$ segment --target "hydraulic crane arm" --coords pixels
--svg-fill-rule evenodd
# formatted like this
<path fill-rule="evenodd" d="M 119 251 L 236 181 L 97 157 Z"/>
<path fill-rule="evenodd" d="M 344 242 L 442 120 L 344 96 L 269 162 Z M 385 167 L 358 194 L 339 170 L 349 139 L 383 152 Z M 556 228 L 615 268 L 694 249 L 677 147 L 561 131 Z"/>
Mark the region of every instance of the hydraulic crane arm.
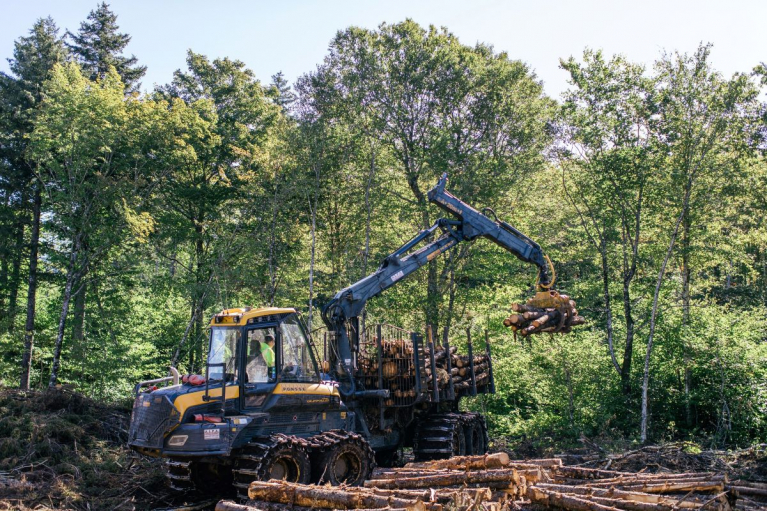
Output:
<path fill-rule="evenodd" d="M 428 192 L 428 199 L 444 210 L 460 219 L 460 231 L 463 241 L 471 241 L 480 236 L 487 238 L 513 254 L 522 261 L 536 265 L 539 270 L 539 278 L 538 283 L 539 289 L 546 289 L 552 286 L 552 279 L 549 273 L 550 262 L 547 258 L 538 244 L 508 223 L 497 219 L 494 212 L 488 208 L 484 210 L 492 213 L 494 220 L 457 198 L 445 189 L 447 175 L 443 174 L 437 185 Z"/>
<path fill-rule="evenodd" d="M 358 318 L 368 301 L 425 265 L 431 260 L 463 241 L 470 241 L 481 236 L 489 239 L 524 261 L 536 265 L 539 270 L 539 290 L 552 286 L 548 260 L 538 244 L 506 222 L 492 219 L 468 205 L 445 190 L 447 175 L 443 174 L 437 185 L 428 192 L 428 199 L 458 219 L 454 220 L 442 218 L 436 221 L 434 225 L 420 233 L 386 258 L 376 271 L 337 293 L 322 310 L 322 317 L 329 330 L 335 333 L 342 372 L 351 373 L 352 352 L 358 349 Z M 414 252 L 410 252 L 416 245 L 433 235 L 439 229 L 442 235 Z M 354 383 L 351 377 L 351 390 L 341 389 L 342 393 L 348 395 L 354 392 Z M 346 325 L 348 321 L 352 339 L 348 338 Z"/>

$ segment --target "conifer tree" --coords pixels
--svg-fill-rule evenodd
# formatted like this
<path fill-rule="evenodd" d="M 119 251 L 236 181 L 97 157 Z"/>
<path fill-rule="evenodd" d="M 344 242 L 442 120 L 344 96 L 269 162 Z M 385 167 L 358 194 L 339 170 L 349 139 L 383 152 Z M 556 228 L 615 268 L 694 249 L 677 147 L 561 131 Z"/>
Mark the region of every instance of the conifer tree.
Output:
<path fill-rule="evenodd" d="M 271 77 L 272 79 L 271 88 L 269 91 L 274 98 L 275 103 L 280 106 L 283 110 L 287 110 L 291 104 L 295 102 L 297 98 L 295 93 L 292 90 L 288 82 L 284 77 L 282 71 L 281 71 Z"/>
<path fill-rule="evenodd" d="M 29 161 L 27 153 L 28 137 L 33 128 L 33 121 L 42 98 L 43 83 L 49 76 L 55 64 L 64 62 L 67 57 L 67 50 L 52 18 L 40 18 L 33 26 L 28 36 L 19 38 L 15 43 L 13 58 L 8 59 L 11 74 L 0 73 L 0 168 L 3 177 L 0 181 L 0 189 L 6 198 L 3 220 L 8 220 L 0 225 L 3 248 L 7 248 L 2 255 L 4 271 L 10 260 L 10 274 L 6 280 L 8 285 L 8 320 L 9 330 L 13 326 L 17 295 L 21 280 L 20 271 L 21 261 L 26 251 L 22 249 L 25 225 L 30 224 L 30 208 L 32 213 L 28 251 L 28 282 L 24 348 L 22 357 L 20 386 L 23 390 L 29 388 L 30 369 L 35 330 L 38 251 L 42 202 L 41 187 L 37 179 L 34 163 Z"/>
<path fill-rule="evenodd" d="M 140 85 L 139 81 L 146 72 L 146 66 L 137 66 L 137 59 L 133 54 L 129 57 L 123 56 L 122 52 L 131 40 L 131 35 L 118 32 L 117 15 L 110 10 L 108 3 L 102 2 L 97 9 L 90 12 L 86 21 L 82 22 L 77 35 L 67 31 L 67 36 L 71 38 L 72 42 L 66 44 L 82 65 L 86 73 L 93 80 L 104 77 L 110 66 L 114 67 L 125 85 L 128 92 L 137 90 Z"/>

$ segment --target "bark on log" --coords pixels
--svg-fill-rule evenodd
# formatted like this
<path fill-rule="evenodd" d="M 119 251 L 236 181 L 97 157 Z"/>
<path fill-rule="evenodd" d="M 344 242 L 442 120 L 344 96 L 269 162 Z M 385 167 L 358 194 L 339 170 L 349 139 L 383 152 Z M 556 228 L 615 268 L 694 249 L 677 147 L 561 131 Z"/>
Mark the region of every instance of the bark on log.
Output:
<path fill-rule="evenodd" d="M 339 509 L 358 509 L 392 507 L 407 508 L 414 505 L 415 501 L 392 496 L 384 497 L 360 489 L 324 487 L 303 485 L 281 481 L 255 481 L 249 486 L 248 494 L 250 499 L 316 508 Z M 442 506 L 434 503 L 427 503 L 425 508 L 434 511 L 441 511 Z"/>
<path fill-rule="evenodd" d="M 700 505 L 690 501 L 685 501 L 656 494 L 652 494 L 630 491 L 621 490 L 613 488 L 597 488 L 540 483 L 535 487 L 548 491 L 555 491 L 561 493 L 579 494 L 589 496 L 595 496 L 620 499 L 628 501 L 673 507 L 677 509 L 696 509 Z"/>
<path fill-rule="evenodd" d="M 527 459 L 519 463 L 515 462 L 512 462 L 512 465 L 516 467 L 518 465 L 532 465 L 539 466 L 543 468 L 553 468 L 562 466 L 562 458 L 543 458 L 541 459 Z M 530 468 L 526 466 L 522 468 Z"/>
<path fill-rule="evenodd" d="M 494 470 L 428 475 L 417 477 L 392 480 L 371 480 L 364 483 L 366 487 L 374 487 L 392 489 L 402 489 L 431 488 L 437 486 L 449 486 L 467 484 L 484 484 L 491 486 L 495 483 L 511 486 L 520 485 L 519 475 L 515 469 L 499 469 Z"/>
<path fill-rule="evenodd" d="M 622 472 L 587 468 L 583 467 L 562 466 L 556 468 L 555 473 L 556 475 L 560 475 L 577 479 L 598 479 L 619 477 L 632 474 L 630 473 Z"/>
<path fill-rule="evenodd" d="M 430 470 L 451 469 L 491 469 L 504 467 L 510 463 L 510 458 L 507 453 L 500 452 L 492 454 L 475 456 L 470 456 L 454 457 L 449 459 L 424 462 L 412 462 L 405 465 L 404 469 L 426 469 Z"/>
<path fill-rule="evenodd" d="M 476 502 L 480 502 L 492 499 L 492 491 L 488 488 L 442 489 L 431 489 L 421 490 L 415 489 L 407 490 L 399 489 L 395 490 L 378 488 L 370 488 L 370 491 L 376 495 L 387 496 L 393 495 L 414 500 L 420 500 L 424 502 L 436 502 L 442 504 L 447 504 L 455 501 L 456 497 L 469 498 Z"/>
<path fill-rule="evenodd" d="M 749 495 L 754 496 L 767 497 L 767 489 L 751 487 L 736 485 L 725 485 L 725 489 L 733 492 L 737 495 Z"/>
<path fill-rule="evenodd" d="M 578 511 L 619 511 L 619 508 L 599 504 L 573 495 L 543 490 L 534 486 L 528 488 L 528 495 L 532 502 L 548 507 L 556 507 L 569 510 Z"/>
<path fill-rule="evenodd" d="M 724 482 L 720 481 L 682 481 L 678 482 L 671 482 L 665 483 L 655 482 L 651 483 L 621 484 L 620 488 L 629 491 L 635 491 L 647 493 L 662 493 L 685 492 L 719 492 L 724 491 Z M 588 485 L 592 487 L 597 485 Z"/>

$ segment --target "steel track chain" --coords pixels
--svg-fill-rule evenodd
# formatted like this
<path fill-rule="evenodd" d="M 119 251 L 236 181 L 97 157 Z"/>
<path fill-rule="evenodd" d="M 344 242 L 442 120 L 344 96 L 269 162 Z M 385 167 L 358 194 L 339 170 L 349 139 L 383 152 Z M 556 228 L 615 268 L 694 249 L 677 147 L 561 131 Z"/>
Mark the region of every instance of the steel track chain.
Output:
<path fill-rule="evenodd" d="M 234 455 L 233 482 L 238 498 L 248 500 L 247 490 L 252 481 L 267 479 L 267 463 L 270 451 L 281 445 L 290 444 L 295 448 L 304 450 L 313 460 L 319 455 L 330 450 L 337 445 L 343 442 L 352 442 L 360 445 L 367 454 L 371 469 L 375 466 L 375 458 L 374 453 L 368 442 L 359 434 L 342 430 L 330 430 L 310 437 L 304 438 L 282 434 L 275 434 L 270 437 L 251 442 L 239 453 Z"/>
<path fill-rule="evenodd" d="M 464 432 L 466 428 L 477 422 L 481 425 L 486 447 L 488 439 L 484 417 L 479 414 L 466 412 L 462 413 L 444 413 L 428 416 L 419 426 L 414 442 L 413 450 L 416 461 L 423 461 L 448 458 L 454 455 L 464 455 L 467 449 L 466 440 Z"/>
<path fill-rule="evenodd" d="M 178 491 L 188 491 L 193 490 L 195 486 L 192 480 L 191 462 L 187 461 L 180 461 L 169 459 L 165 461 L 165 472 L 167 485 L 172 489 Z"/>

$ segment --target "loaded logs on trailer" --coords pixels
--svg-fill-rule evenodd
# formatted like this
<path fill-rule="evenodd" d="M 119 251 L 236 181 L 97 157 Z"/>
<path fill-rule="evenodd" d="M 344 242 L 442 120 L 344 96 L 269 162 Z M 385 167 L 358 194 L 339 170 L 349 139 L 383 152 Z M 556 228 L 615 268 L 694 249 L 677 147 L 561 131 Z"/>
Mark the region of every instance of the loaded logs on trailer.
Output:
<path fill-rule="evenodd" d="M 217 511 L 306 511 L 314 509 L 387 509 L 444 511 L 501 511 L 507 509 L 561 509 L 583 511 L 601 511 L 748 510 L 764 509 L 767 504 L 767 492 L 756 483 L 730 483 L 725 475 L 708 472 L 673 473 L 622 472 L 563 466 L 560 458 L 511 461 L 506 452 L 479 456 L 468 456 L 409 464 L 401 468 L 377 468 L 362 488 L 301 485 L 280 481 L 252 482 L 248 492 L 250 500 L 241 505 L 226 500 L 218 503 Z"/>
<path fill-rule="evenodd" d="M 419 342 L 417 337 L 403 336 L 401 330 L 389 325 L 377 325 L 369 330 L 359 356 L 358 367 L 368 389 L 388 389 L 390 394 L 387 399 L 382 399 L 384 408 L 411 404 L 422 394 L 425 400 L 436 401 L 443 399 L 451 400 L 460 395 L 475 395 L 482 392 L 493 392 L 492 361 L 487 333 L 480 353 L 476 353 L 471 340 L 471 331 L 467 329 L 467 354 L 459 354 L 456 346 L 451 346 L 446 338 L 444 346 L 435 343 L 432 337 L 431 329 L 427 328 L 426 341 Z"/>

